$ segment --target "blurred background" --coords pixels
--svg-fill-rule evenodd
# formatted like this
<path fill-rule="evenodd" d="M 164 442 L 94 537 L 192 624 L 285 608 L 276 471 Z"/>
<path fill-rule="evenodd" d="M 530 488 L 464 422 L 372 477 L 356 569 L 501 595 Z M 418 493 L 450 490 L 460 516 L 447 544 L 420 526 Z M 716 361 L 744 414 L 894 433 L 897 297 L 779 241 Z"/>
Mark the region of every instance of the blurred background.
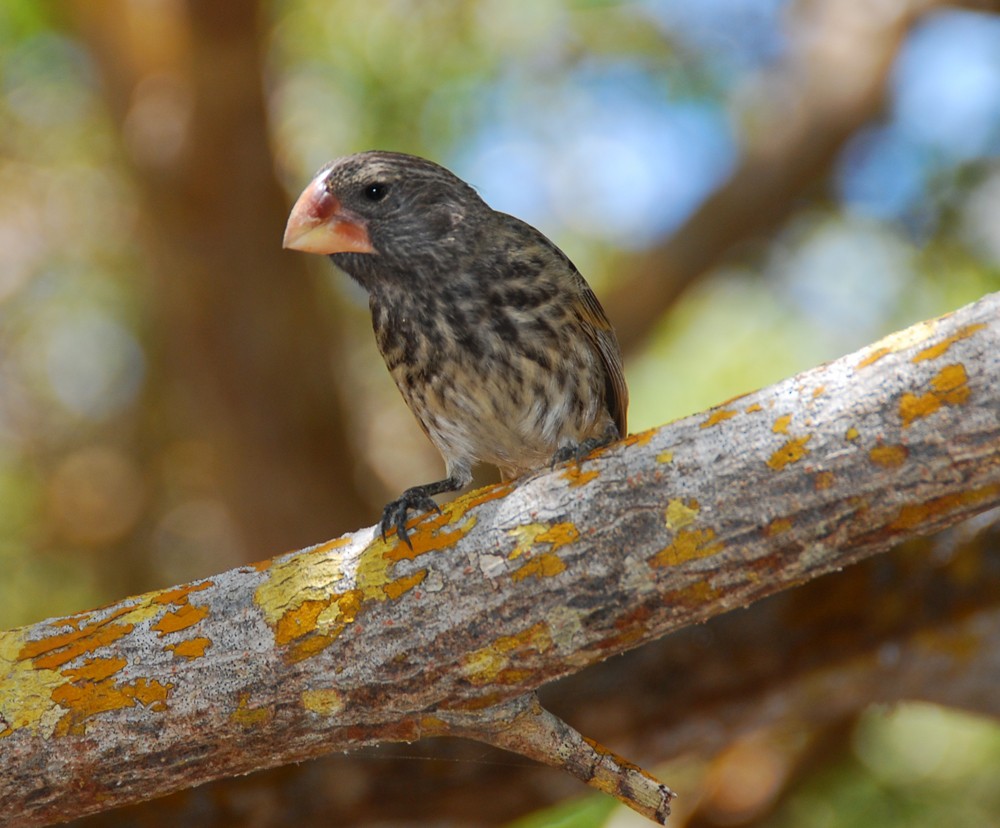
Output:
<path fill-rule="evenodd" d="M 419 153 L 452 168 L 495 206 L 537 225 L 569 254 L 600 295 L 625 347 L 632 432 L 655 426 L 849 352 L 901 326 L 954 309 L 1000 287 L 1000 20 L 996 3 L 923 0 L 481 0 L 260 0 L 4 1 L 0 23 L 0 628 L 28 623 L 218 572 L 374 523 L 387 499 L 441 471 L 440 460 L 403 405 L 376 351 L 364 296 L 325 260 L 280 250 L 287 209 L 316 169 L 332 157 L 372 147 Z M 988 517 L 615 660 L 548 689 L 548 704 L 580 729 L 659 771 L 681 795 L 673 826 L 1000 826 L 1000 691 L 983 664 L 994 651 L 1000 586 L 999 532 Z M 413 824 L 633 825 L 636 818 L 560 775 L 458 742 L 316 762 L 206 787 L 78 823 L 82 826 Z"/>

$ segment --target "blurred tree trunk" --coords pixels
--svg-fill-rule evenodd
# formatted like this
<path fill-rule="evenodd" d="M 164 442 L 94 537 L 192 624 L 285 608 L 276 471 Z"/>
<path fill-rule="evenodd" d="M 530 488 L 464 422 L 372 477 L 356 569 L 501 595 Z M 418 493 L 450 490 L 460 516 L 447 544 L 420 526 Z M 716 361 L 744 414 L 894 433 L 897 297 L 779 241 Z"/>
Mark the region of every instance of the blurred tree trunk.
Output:
<path fill-rule="evenodd" d="M 223 496 L 232 512 L 248 557 L 256 559 L 335 536 L 357 523 L 360 515 L 374 514 L 352 485 L 354 460 L 334 377 L 337 340 L 302 259 L 280 249 L 288 199 L 276 178 L 268 136 L 257 4 L 236 0 L 136 5 L 118 0 L 96 3 L 80 0 L 69 5 L 73 25 L 87 43 L 101 71 L 108 104 L 122 137 L 141 195 L 141 225 L 149 266 L 150 393 L 153 407 L 147 447 L 154 452 L 173 439 L 201 439 L 215 451 Z"/>

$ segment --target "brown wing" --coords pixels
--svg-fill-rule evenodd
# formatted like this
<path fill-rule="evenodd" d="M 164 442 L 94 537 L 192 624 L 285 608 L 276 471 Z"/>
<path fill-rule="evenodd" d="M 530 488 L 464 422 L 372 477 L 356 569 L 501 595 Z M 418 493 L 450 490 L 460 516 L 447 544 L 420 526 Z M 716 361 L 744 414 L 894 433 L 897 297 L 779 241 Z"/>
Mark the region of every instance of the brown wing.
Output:
<path fill-rule="evenodd" d="M 582 317 L 586 334 L 601 356 L 606 375 L 606 397 L 609 411 L 617 426 L 620 438 L 627 435 L 627 426 L 628 389 L 625 380 L 620 347 L 614 331 L 597 297 L 582 277 L 577 274 L 580 283 L 582 304 Z"/>

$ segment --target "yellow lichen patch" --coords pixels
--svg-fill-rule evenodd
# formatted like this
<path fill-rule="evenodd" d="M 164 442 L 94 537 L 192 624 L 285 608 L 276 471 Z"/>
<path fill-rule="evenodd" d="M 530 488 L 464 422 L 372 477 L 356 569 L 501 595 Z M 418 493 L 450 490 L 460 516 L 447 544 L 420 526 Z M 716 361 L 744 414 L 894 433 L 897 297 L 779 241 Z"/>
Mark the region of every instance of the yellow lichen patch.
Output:
<path fill-rule="evenodd" d="M 479 686 L 495 682 L 515 684 L 523 678 L 522 671 L 510 669 L 512 653 L 532 649 L 542 654 L 552 648 L 552 639 L 547 623 L 541 621 L 513 636 L 501 636 L 490 645 L 468 654 L 462 658 L 462 672 L 471 684 Z"/>
<path fill-rule="evenodd" d="M 772 426 L 772 433 L 786 434 L 792 419 L 792 414 L 786 414 L 776 419 Z"/>
<path fill-rule="evenodd" d="M 293 645 L 285 655 L 288 660 L 294 662 L 316 655 L 335 641 L 348 625 L 354 622 L 366 603 L 398 599 L 422 583 L 428 572 L 422 569 L 397 578 L 391 576 L 398 560 L 417 556 L 404 545 L 376 538 L 361 554 L 355 572 L 355 587 L 335 592 L 333 587 L 343 580 L 343 562 L 338 552 L 333 560 L 328 546 L 297 555 L 272 567 L 273 578 L 258 587 L 255 597 L 275 635 L 278 646 Z M 308 569 L 313 564 L 317 565 L 317 577 L 310 579 Z M 425 532 L 424 549 L 429 545 Z"/>
<path fill-rule="evenodd" d="M 16 730 L 27 727 L 35 729 L 47 738 L 54 728 L 62 712 L 51 700 L 51 694 L 56 688 L 65 683 L 66 679 L 56 671 L 37 667 L 29 660 L 22 659 L 20 655 L 25 645 L 22 629 L 0 633 L 0 724 L 0 739 L 10 735 Z"/>
<path fill-rule="evenodd" d="M 328 602 L 335 586 L 344 576 L 342 571 L 343 554 L 337 547 L 341 545 L 335 542 L 301 553 L 292 555 L 274 564 L 268 574 L 268 578 L 256 589 L 254 601 L 261 609 L 268 624 L 274 626 L 283 615 L 310 600 Z"/>
<path fill-rule="evenodd" d="M 673 499 L 668 503 L 668 507 L 665 511 L 665 521 L 667 528 L 675 532 L 694 522 L 700 510 L 700 505 L 696 499 L 690 499 L 686 503 L 679 499 Z"/>
<path fill-rule="evenodd" d="M 185 629 L 195 625 L 204 619 L 210 614 L 207 606 L 196 606 L 188 604 L 183 604 L 176 611 L 165 613 L 152 627 L 161 637 L 167 634 Z"/>
<path fill-rule="evenodd" d="M 908 427 L 916 420 L 930 415 L 940 409 L 942 405 L 960 405 L 967 401 L 970 393 L 967 374 L 962 364 L 951 364 L 941 369 L 931 380 L 932 390 L 919 396 L 909 393 L 903 395 L 899 404 L 899 413 L 904 427 Z"/>
<path fill-rule="evenodd" d="M 758 403 L 753 403 L 747 407 L 744 411 L 748 414 L 755 413 L 763 410 L 762 406 Z"/>
<path fill-rule="evenodd" d="M 538 522 L 534 523 L 519 525 L 507 531 L 507 534 L 515 539 L 516 545 L 514 549 L 507 557 L 512 560 L 518 558 L 532 547 L 537 537 L 548 530 L 548 525 Z"/>
<path fill-rule="evenodd" d="M 882 347 L 876 348 L 864 357 L 856 366 L 856 370 L 868 367 L 893 351 L 889 347 L 884 346 Z"/>
<path fill-rule="evenodd" d="M 150 600 L 154 603 L 163 604 L 187 604 L 189 600 L 189 595 L 193 592 L 199 592 L 214 586 L 214 581 L 203 581 L 201 582 L 164 590 L 154 593 L 150 596 Z"/>
<path fill-rule="evenodd" d="M 84 735 L 86 731 L 86 721 L 94 716 L 114 710 L 132 707 L 140 704 L 156 712 L 161 712 L 166 709 L 166 700 L 173 685 L 143 678 L 117 685 L 110 679 L 63 684 L 52 691 L 51 700 L 66 710 L 54 729 L 55 736 L 72 735 Z"/>
<path fill-rule="evenodd" d="M 564 562 L 556 555 L 550 552 L 545 552 L 530 559 L 523 565 L 511 574 L 512 580 L 516 582 L 532 576 L 539 579 L 560 574 L 567 568 Z"/>
<path fill-rule="evenodd" d="M 908 451 L 906 447 L 902 445 L 879 445 L 872 448 L 869 452 L 869 457 L 873 463 L 884 468 L 895 468 L 900 466 L 904 463 L 908 456 Z"/>
<path fill-rule="evenodd" d="M 207 649 L 212 643 L 210 639 L 206 637 L 201 636 L 182 641 L 175 644 L 170 644 L 166 645 L 165 649 L 172 652 L 175 657 L 191 659 L 203 657 Z"/>
<path fill-rule="evenodd" d="M 845 440 L 849 442 L 856 441 L 860 436 L 858 429 L 853 426 L 849 427 L 845 433 Z"/>
<path fill-rule="evenodd" d="M 301 700 L 304 708 L 315 713 L 328 716 L 337 714 L 345 708 L 345 701 L 342 693 L 332 688 L 324 689 L 311 689 L 301 692 Z"/>
<path fill-rule="evenodd" d="M 790 464 L 798 462 L 806 456 L 809 452 L 805 445 L 811 440 L 811 434 L 804 437 L 794 438 L 788 441 L 771 455 L 767 462 L 768 466 L 774 470 L 781 470 Z"/>
<path fill-rule="evenodd" d="M 877 343 L 869 347 L 869 354 L 858 363 L 857 369 L 869 366 L 888 354 L 906 349 L 930 338 L 935 332 L 937 325 L 936 319 L 918 323 L 901 331 L 896 332 L 885 337 Z"/>
<path fill-rule="evenodd" d="M 815 388 L 812 393 L 812 397 L 815 399 L 825 393 L 826 389 L 825 385 L 820 385 Z"/>
<path fill-rule="evenodd" d="M 284 657 L 294 662 L 317 654 L 334 642 L 363 610 L 366 604 L 398 599 L 414 590 L 427 577 L 427 569 L 420 569 L 394 579 L 395 564 L 455 545 L 476 523 L 475 515 L 465 516 L 468 510 L 484 502 L 504 496 L 514 485 L 510 483 L 483 488 L 460 498 L 442 508 L 442 512 L 416 518 L 409 535 L 413 545 L 412 549 L 392 534 L 386 541 L 377 535 L 360 554 L 353 569 L 353 587 L 346 589 L 338 586 L 346 578 L 344 553 L 336 549 L 343 541 L 327 544 L 286 558 L 274 564 L 269 572 L 270 577 L 258 587 L 254 597 L 279 645 L 291 645 Z"/>
<path fill-rule="evenodd" d="M 765 536 L 772 537 L 782 534 L 790 530 L 792 526 L 792 521 L 788 518 L 776 518 L 766 525 L 764 529 Z"/>
<path fill-rule="evenodd" d="M 701 429 L 709 428 L 736 416 L 738 412 L 731 409 L 717 409 L 710 414 L 700 425 Z"/>
<path fill-rule="evenodd" d="M 22 631 L 3 634 L 0 638 L 0 719 L 6 723 L 0 735 L 8 735 L 19 727 L 31 727 L 45 736 L 83 733 L 83 723 L 90 717 L 104 711 L 141 703 L 160 710 L 170 686 L 143 679 L 117 685 L 111 679 L 125 667 L 126 661 L 118 656 L 102 657 L 97 652 L 133 632 L 136 623 L 154 618 L 163 608 L 150 595 L 113 608 L 101 618 L 102 611 L 93 611 L 50 622 L 49 626 L 62 631 L 28 641 Z M 82 660 L 75 668 L 65 666 L 78 658 Z"/>
<path fill-rule="evenodd" d="M 688 561 L 712 556 L 723 550 L 723 544 L 714 541 L 715 535 L 714 529 L 709 528 L 703 529 L 684 529 L 677 532 L 672 543 L 668 546 L 655 554 L 649 561 L 654 568 L 679 565 Z"/>
<path fill-rule="evenodd" d="M 1000 494 L 1000 483 L 976 489 L 944 495 L 924 503 L 905 505 L 901 508 L 896 518 L 888 527 L 892 531 L 905 531 L 919 528 L 931 523 L 941 517 L 972 508 L 993 500 Z"/>
<path fill-rule="evenodd" d="M 662 464 L 666 464 L 672 462 L 674 458 L 674 452 L 671 450 L 665 450 L 656 455 L 656 462 Z"/>
<path fill-rule="evenodd" d="M 94 658 L 86 660 L 83 666 L 76 668 L 67 668 L 60 672 L 63 676 L 73 681 L 99 681 L 109 678 L 123 669 L 127 663 L 123 658 L 116 657 L 112 658 Z"/>
<path fill-rule="evenodd" d="M 952 345 L 971 336 L 976 332 L 986 327 L 985 323 L 976 323 L 965 326 L 951 336 L 934 345 L 926 347 L 917 353 L 911 360 L 914 364 L 923 361 L 936 359 L 943 355 Z"/>
<path fill-rule="evenodd" d="M 590 469 L 586 471 L 582 470 L 580 465 L 575 463 L 568 466 L 563 472 L 561 477 L 569 482 L 570 487 L 574 488 L 583 486 L 597 478 L 599 475 L 599 471 L 595 469 Z"/>
<path fill-rule="evenodd" d="M 269 722 L 273 717 L 273 711 L 266 707 L 250 707 L 248 692 L 240 692 L 237 707 L 230 715 L 229 720 L 235 724 L 245 728 L 263 725 Z"/>
<path fill-rule="evenodd" d="M 813 479 L 813 484 L 816 491 L 826 490 L 832 486 L 835 480 L 835 476 L 833 472 L 829 471 L 821 471 L 816 474 Z"/>

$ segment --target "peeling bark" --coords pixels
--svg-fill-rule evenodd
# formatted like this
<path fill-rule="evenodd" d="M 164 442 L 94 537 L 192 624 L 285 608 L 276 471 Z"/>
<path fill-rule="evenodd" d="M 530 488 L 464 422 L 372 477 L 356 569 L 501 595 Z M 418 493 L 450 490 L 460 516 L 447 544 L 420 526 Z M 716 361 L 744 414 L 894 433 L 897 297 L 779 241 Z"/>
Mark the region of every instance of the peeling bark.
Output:
<path fill-rule="evenodd" d="M 943 318 L 919 324 L 854 354 L 693 417 L 627 438 L 584 462 L 471 493 L 412 524 L 413 549 L 368 530 L 205 580 L 132 598 L 111 606 L 2 633 L 0 639 L 0 818 L 6 824 L 37 825 L 122 805 L 216 778 L 369 744 L 453 733 L 517 749 L 526 695 L 547 682 L 645 642 L 957 522 L 1000 502 L 1000 293 Z M 613 757 L 593 776 L 628 800 L 631 768 Z M 565 754 L 526 737 L 519 742 L 527 754 L 569 769 Z"/>

